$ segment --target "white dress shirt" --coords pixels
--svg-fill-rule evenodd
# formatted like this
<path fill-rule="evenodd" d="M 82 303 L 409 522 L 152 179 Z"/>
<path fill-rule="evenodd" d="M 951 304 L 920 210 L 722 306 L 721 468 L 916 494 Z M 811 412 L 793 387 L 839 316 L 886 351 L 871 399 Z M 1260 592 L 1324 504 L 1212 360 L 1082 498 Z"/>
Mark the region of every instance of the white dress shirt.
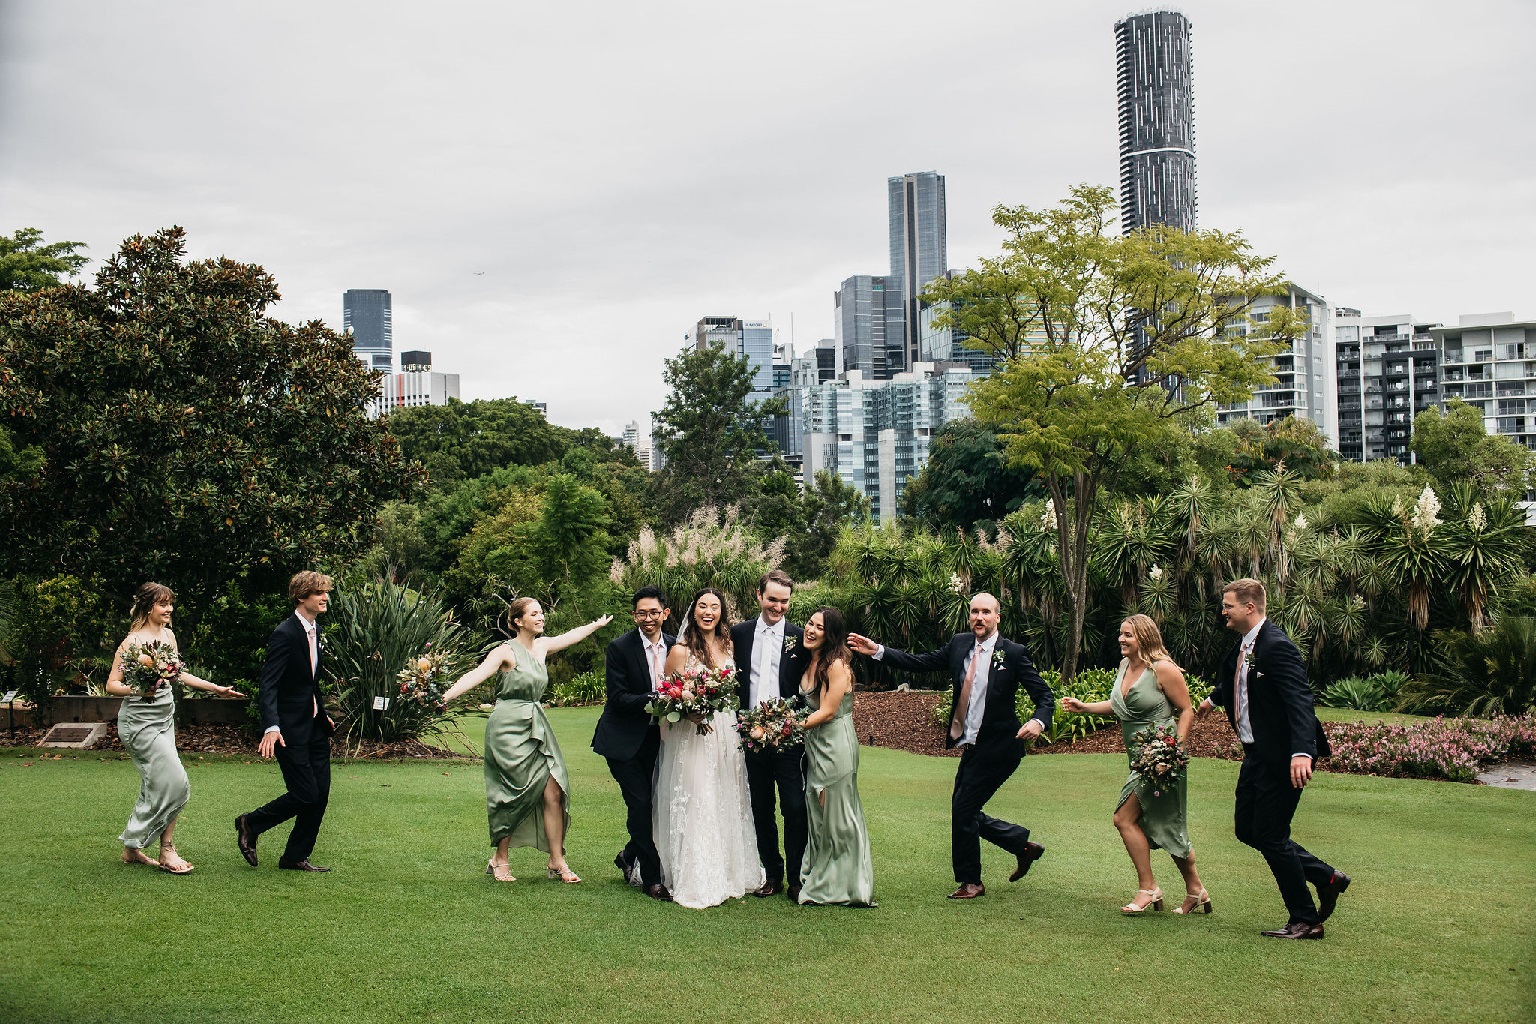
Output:
<path fill-rule="evenodd" d="M 765 701 L 779 699 L 781 695 L 779 687 L 779 669 L 785 634 L 785 620 L 781 618 L 771 626 L 760 615 L 756 625 L 753 655 L 750 667 L 750 695 L 753 708 Z"/>
<path fill-rule="evenodd" d="M 971 695 L 963 732 L 957 744 L 975 744 L 984 716 L 987 687 L 992 656 L 999 633 L 995 630 L 987 639 L 975 647 L 962 666 L 962 674 L 968 670 L 972 658 L 980 657 L 984 660 L 978 665 L 972 683 Z M 885 645 L 878 645 L 872 659 L 879 661 L 883 659 Z"/>
<path fill-rule="evenodd" d="M 1258 621 L 1242 638 L 1239 656 L 1239 664 L 1234 682 L 1234 716 L 1238 738 L 1242 743 L 1251 744 L 1254 740 L 1249 712 L 1250 704 L 1247 681 L 1249 666 L 1257 636 L 1267 618 L 1261 617 Z"/>

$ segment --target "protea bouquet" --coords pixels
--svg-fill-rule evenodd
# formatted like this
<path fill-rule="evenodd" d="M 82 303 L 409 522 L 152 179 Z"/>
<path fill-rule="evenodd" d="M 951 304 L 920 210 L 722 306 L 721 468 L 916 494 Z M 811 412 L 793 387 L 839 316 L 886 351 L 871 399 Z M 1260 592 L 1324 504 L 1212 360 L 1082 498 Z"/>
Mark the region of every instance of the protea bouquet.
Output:
<path fill-rule="evenodd" d="M 1141 744 L 1131 763 L 1131 770 L 1149 781 L 1153 787 L 1153 797 L 1160 797 L 1164 787 L 1178 777 L 1189 763 L 1189 755 L 1186 749 L 1179 741 L 1176 728 L 1172 724 L 1164 726 L 1151 725 L 1132 735 L 1132 742 Z"/>
<path fill-rule="evenodd" d="M 136 695 L 148 699 L 178 679 L 185 667 L 177 651 L 171 644 L 161 641 L 142 641 L 126 643 L 121 654 L 122 680 Z"/>
<path fill-rule="evenodd" d="M 740 711 L 736 725 L 743 749 L 756 753 L 790 749 L 804 744 L 804 728 L 795 714 L 796 703 L 792 700 L 777 699 L 761 702 L 756 708 Z"/>
<path fill-rule="evenodd" d="M 442 696 L 452 684 L 446 656 L 441 653 L 429 651 L 432 644 L 428 643 L 427 648 L 420 656 L 408 660 L 407 665 L 396 674 L 400 685 L 397 700 L 402 703 L 416 704 L 435 709 L 444 708 Z"/>

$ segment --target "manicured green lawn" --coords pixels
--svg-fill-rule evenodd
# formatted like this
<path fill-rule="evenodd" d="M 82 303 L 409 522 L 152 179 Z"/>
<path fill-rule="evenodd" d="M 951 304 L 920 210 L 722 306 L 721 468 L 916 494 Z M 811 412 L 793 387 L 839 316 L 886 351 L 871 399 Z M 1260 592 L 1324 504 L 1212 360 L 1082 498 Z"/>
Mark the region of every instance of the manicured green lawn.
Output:
<path fill-rule="evenodd" d="M 1430 716 L 1382 712 L 1369 712 L 1343 708 L 1333 708 L 1317 707 L 1316 712 L 1321 721 L 1335 723 L 1384 723 L 1394 725 L 1412 725 L 1433 720 Z"/>
<path fill-rule="evenodd" d="M 610 861 L 622 838 L 622 804 L 602 762 L 588 751 L 595 710 L 553 711 L 574 784 L 570 863 L 588 879 L 581 887 L 545 881 L 537 852 L 513 851 L 516 885 L 495 885 L 483 873 L 487 847 L 479 763 L 340 763 L 316 860 L 337 870 L 319 877 L 275 870 L 280 834 L 263 840 L 261 869 L 248 869 L 234 847 L 231 818 L 279 791 L 276 766 L 235 759 L 187 759 L 195 793 L 177 838 L 198 872 L 184 879 L 117 864 L 115 839 L 138 787 L 130 762 L 88 753 L 47 761 L 0 751 L 0 859 L 6 871 L 4 944 L 0 948 L 0 1022 L 46 1022 L 554 1021 L 1116 1021 L 1532 1021 L 1532 956 L 1536 943 L 1536 794 L 1452 784 L 1320 775 L 1298 815 L 1299 835 L 1356 878 L 1323 942 L 1282 943 L 1256 935 L 1285 917 L 1263 860 L 1230 837 L 1233 763 L 1197 760 L 1192 773 L 1191 830 L 1216 911 L 1212 917 L 1119 916 L 1135 884 L 1108 817 L 1124 774 L 1121 756 L 1031 756 L 989 810 L 1030 825 L 1049 852 L 1021 884 L 1005 883 L 1010 862 L 987 846 L 985 899 L 949 902 L 948 798 L 955 762 L 867 748 L 860 779 L 876 857 L 877 909 L 797 908 L 784 899 L 748 900 L 703 912 L 652 902 L 622 884 Z M 1178 890 L 1172 863 L 1158 854 L 1163 887 Z"/>

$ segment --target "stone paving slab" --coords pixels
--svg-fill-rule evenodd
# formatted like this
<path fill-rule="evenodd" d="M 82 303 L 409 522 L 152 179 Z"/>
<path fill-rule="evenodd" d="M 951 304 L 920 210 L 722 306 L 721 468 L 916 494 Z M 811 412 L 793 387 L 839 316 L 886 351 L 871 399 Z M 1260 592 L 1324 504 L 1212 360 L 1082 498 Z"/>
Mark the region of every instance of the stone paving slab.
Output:
<path fill-rule="evenodd" d="M 1491 786 L 1536 791 L 1536 763 L 1524 762 L 1509 762 L 1494 766 L 1477 776 L 1478 781 Z"/>

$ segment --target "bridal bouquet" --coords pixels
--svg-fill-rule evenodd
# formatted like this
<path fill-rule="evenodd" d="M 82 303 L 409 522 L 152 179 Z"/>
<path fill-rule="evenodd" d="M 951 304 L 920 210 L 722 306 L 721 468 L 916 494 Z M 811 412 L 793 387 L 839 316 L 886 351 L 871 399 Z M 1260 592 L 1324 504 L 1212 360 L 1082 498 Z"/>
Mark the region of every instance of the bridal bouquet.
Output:
<path fill-rule="evenodd" d="M 665 677 L 659 684 L 655 694 L 646 706 L 647 712 L 659 722 L 677 723 L 688 717 L 696 715 L 703 717 L 696 724 L 700 736 L 712 731 L 711 718 L 715 712 L 734 709 L 739 706 L 735 693 L 734 666 L 716 669 L 694 668 Z"/>
<path fill-rule="evenodd" d="M 161 641 L 129 642 L 121 652 L 122 680 L 136 695 L 146 699 L 157 694 L 161 688 L 169 685 L 179 678 L 185 666 L 172 645 Z"/>
<path fill-rule="evenodd" d="M 1189 764 L 1189 755 L 1185 747 L 1179 743 L 1176 727 L 1170 725 L 1165 727 L 1149 726 L 1134 734 L 1131 739 L 1141 745 L 1131 764 L 1131 770 L 1150 781 L 1153 787 L 1153 797 L 1160 797 L 1163 783 L 1173 780 Z"/>
<path fill-rule="evenodd" d="M 441 697 L 451 686 L 446 656 L 437 652 L 431 652 L 429 643 L 428 650 L 419 657 L 409 660 L 406 665 L 397 675 L 400 686 L 397 700 L 403 703 L 417 704 L 432 709 L 440 709 L 445 706 Z"/>
<path fill-rule="evenodd" d="M 791 749 L 804 744 L 804 728 L 795 714 L 793 701 L 780 699 L 761 702 L 756 708 L 739 712 L 736 726 L 743 749 L 756 753 Z"/>

